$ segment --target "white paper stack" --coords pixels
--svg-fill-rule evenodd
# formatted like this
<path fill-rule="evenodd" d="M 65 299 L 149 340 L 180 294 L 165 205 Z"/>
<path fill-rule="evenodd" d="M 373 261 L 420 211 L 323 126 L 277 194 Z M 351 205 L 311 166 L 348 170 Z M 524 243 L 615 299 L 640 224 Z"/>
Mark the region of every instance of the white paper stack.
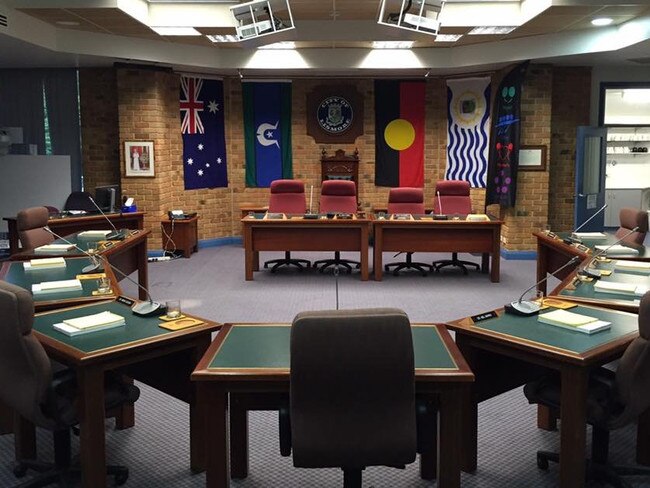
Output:
<path fill-rule="evenodd" d="M 638 255 L 638 250 L 628 247 L 620 245 L 606 246 L 608 245 L 598 245 L 594 247 L 600 251 L 606 250 L 606 256 L 617 255 Z"/>
<path fill-rule="evenodd" d="M 615 268 L 620 270 L 644 273 L 650 273 L 650 262 L 646 262 L 629 260 L 618 260 L 613 263 Z"/>
<path fill-rule="evenodd" d="M 611 281 L 604 281 L 600 280 L 594 284 L 594 290 L 598 292 L 614 294 L 630 295 L 634 295 L 638 286 L 638 285 L 630 283 L 623 283 Z"/>
<path fill-rule="evenodd" d="M 113 313 L 109 311 L 105 311 L 96 314 L 65 320 L 61 323 L 53 324 L 53 328 L 67 335 L 72 336 L 78 335 L 101 330 L 105 330 L 125 325 L 125 321 L 124 317 Z"/>
<path fill-rule="evenodd" d="M 104 238 L 113 231 L 109 230 L 86 230 L 88 231 L 79 232 L 77 235 L 78 237 L 93 238 Z"/>
<path fill-rule="evenodd" d="M 53 252 L 55 253 L 66 252 L 76 247 L 72 244 L 48 244 L 35 248 L 36 252 L 52 253 Z"/>
<path fill-rule="evenodd" d="M 48 293 L 66 292 L 73 291 L 78 291 L 82 290 L 82 286 L 80 280 L 76 279 L 66 280 L 44 282 L 32 285 L 32 292 L 34 295 Z"/>
<path fill-rule="evenodd" d="M 575 237 L 583 239 L 603 239 L 607 237 L 608 236 L 604 233 L 600 232 L 576 232 L 572 234 Z"/>
<path fill-rule="evenodd" d="M 597 318 L 575 313 L 560 309 L 538 315 L 538 321 L 548 324 L 583 333 L 590 334 L 607 329 L 611 327 L 611 323 L 597 319 Z"/>
<path fill-rule="evenodd" d="M 23 266 L 25 270 L 36 270 L 58 268 L 66 268 L 66 260 L 62 257 L 57 257 L 55 258 L 50 258 L 32 259 L 32 260 L 23 262 Z"/>

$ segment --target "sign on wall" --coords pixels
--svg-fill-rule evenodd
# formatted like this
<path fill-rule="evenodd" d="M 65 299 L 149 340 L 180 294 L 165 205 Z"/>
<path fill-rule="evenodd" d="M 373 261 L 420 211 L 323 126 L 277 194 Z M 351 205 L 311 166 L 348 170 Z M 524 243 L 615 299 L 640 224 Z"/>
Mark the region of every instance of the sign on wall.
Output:
<path fill-rule="evenodd" d="M 364 114 L 362 97 L 353 86 L 342 85 L 338 86 L 316 86 L 312 92 L 307 94 L 307 134 L 313 137 L 316 143 L 354 143 L 357 137 L 363 135 L 363 122 Z"/>

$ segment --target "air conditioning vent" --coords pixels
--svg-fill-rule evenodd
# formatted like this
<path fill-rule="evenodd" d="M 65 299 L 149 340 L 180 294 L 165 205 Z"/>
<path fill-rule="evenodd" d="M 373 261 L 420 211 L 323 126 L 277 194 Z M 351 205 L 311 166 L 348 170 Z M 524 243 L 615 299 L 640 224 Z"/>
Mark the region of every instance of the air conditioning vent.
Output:
<path fill-rule="evenodd" d="M 643 57 L 641 58 L 632 58 L 628 59 L 628 61 L 633 62 L 639 64 L 647 65 L 650 64 L 650 57 Z"/>
<path fill-rule="evenodd" d="M 7 27 L 8 25 L 8 20 L 7 16 L 1 13 L 0 14 L 0 27 Z"/>

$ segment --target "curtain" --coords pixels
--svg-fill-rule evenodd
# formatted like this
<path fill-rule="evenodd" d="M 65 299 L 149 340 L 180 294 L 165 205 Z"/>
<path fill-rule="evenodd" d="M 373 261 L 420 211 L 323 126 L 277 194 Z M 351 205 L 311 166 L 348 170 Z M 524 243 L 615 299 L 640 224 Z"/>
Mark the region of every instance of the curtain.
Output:
<path fill-rule="evenodd" d="M 43 88 L 42 79 L 37 70 L 0 70 L 0 127 L 23 127 L 23 142 L 27 144 L 36 144 L 38 148 L 38 154 L 45 154 L 45 136 L 44 121 Z"/>

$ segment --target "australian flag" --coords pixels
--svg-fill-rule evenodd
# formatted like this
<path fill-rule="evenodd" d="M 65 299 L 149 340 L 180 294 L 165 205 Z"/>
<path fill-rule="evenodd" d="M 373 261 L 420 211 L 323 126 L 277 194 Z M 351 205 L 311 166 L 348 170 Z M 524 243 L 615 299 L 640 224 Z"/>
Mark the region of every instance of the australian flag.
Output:
<path fill-rule="evenodd" d="M 181 126 L 183 142 L 184 185 L 186 190 L 193 189 L 223 187 L 228 186 L 223 104 L 223 82 L 218 80 L 181 76 L 180 105 Z"/>

